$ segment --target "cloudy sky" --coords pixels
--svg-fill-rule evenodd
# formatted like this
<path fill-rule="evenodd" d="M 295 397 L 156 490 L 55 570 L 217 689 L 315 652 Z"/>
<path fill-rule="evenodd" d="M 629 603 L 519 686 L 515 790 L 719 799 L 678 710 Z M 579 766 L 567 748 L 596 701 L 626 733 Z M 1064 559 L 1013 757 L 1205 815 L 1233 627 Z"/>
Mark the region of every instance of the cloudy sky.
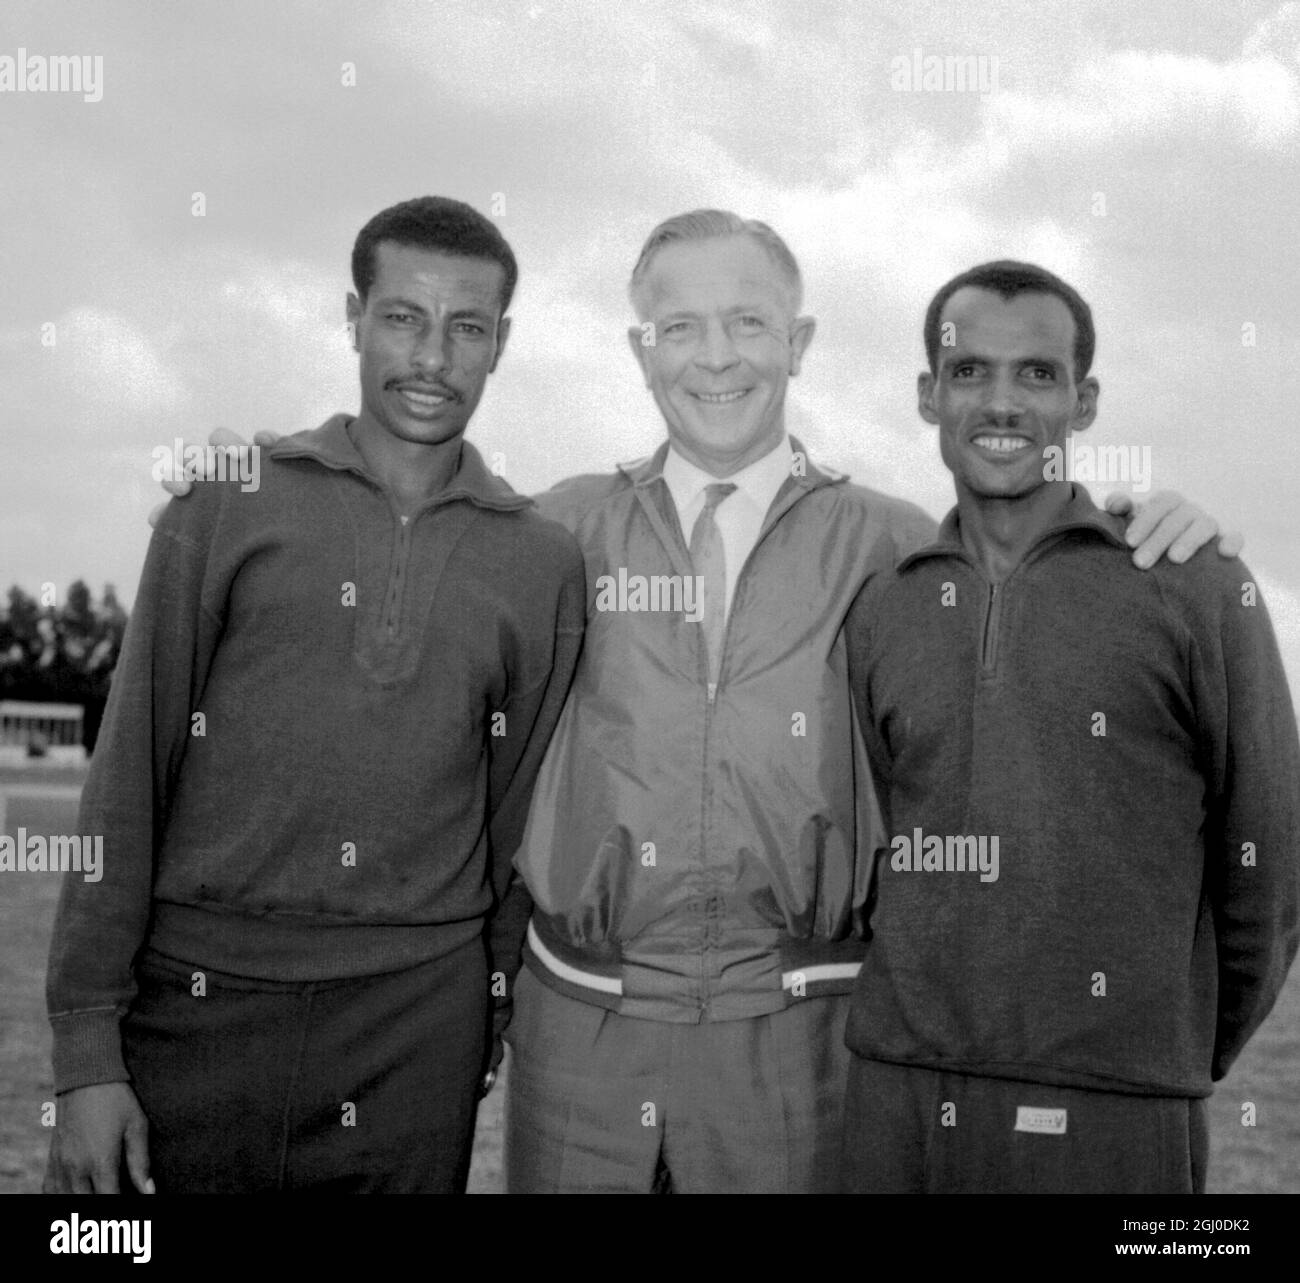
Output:
<path fill-rule="evenodd" d="M 663 433 L 625 344 L 625 281 L 645 233 L 663 216 L 705 204 L 774 223 L 802 261 L 819 333 L 792 394 L 789 425 L 821 459 L 940 514 L 951 504 L 950 480 L 913 402 L 924 304 L 948 275 L 989 257 L 1029 257 L 1069 278 L 1093 303 L 1103 406 L 1091 443 L 1150 449 L 1153 486 L 1177 488 L 1247 534 L 1246 558 L 1264 585 L 1293 678 L 1300 684 L 1300 413 L 1297 408 L 1300 187 L 1300 4 L 1226 0 L 970 3 L 763 2 L 404 0 L 358 4 L 233 0 L 203 5 L 5 1 L 0 53 L 102 57 L 102 95 L 0 91 L 0 248 L 5 304 L 0 316 L 0 587 L 85 579 L 133 598 L 148 537 L 151 450 L 183 434 L 201 440 L 212 425 L 296 431 L 358 406 L 355 366 L 342 323 L 350 245 L 361 223 L 388 203 L 432 191 L 496 211 L 522 265 L 511 344 L 470 432 L 523 491 L 646 453 Z M 901 90 L 896 59 L 983 58 L 988 90 Z"/>

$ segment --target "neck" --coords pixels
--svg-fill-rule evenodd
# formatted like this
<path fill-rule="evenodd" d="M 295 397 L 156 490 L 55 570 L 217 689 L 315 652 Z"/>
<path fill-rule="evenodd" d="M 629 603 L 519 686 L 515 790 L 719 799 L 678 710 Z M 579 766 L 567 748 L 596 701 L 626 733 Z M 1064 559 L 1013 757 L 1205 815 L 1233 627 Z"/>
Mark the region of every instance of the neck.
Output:
<path fill-rule="evenodd" d="M 741 454 L 722 457 L 704 454 L 684 443 L 669 436 L 672 447 L 687 461 L 717 479 L 724 480 L 770 454 L 780 446 L 786 438 L 783 429 L 775 440 L 757 443 Z"/>
<path fill-rule="evenodd" d="M 349 434 L 358 451 L 383 487 L 396 497 L 402 509 L 406 510 L 435 495 L 447 487 L 459 466 L 462 441 L 460 434 L 438 443 L 408 442 L 395 436 L 376 421 L 363 409 L 350 426 Z"/>
<path fill-rule="evenodd" d="M 961 537 L 963 545 L 992 582 L 999 583 L 1006 579 L 1021 562 L 1028 551 L 1059 516 L 1071 497 L 1071 487 L 1069 481 L 1049 481 L 1027 494 L 1010 498 L 989 497 L 975 494 L 962 484 L 957 485 Z"/>

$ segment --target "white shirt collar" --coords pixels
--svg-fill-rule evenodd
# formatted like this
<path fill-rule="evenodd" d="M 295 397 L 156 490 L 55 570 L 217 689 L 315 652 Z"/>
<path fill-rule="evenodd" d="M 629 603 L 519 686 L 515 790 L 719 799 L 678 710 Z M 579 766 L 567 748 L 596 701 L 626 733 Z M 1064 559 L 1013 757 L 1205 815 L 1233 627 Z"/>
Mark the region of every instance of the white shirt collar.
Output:
<path fill-rule="evenodd" d="M 721 480 L 731 483 L 758 508 L 760 514 L 765 514 L 785 480 L 792 474 L 793 453 L 787 433 L 773 449 L 738 472 L 722 480 L 706 472 L 685 458 L 670 443 L 662 473 L 680 515 L 685 514 L 706 487 Z"/>

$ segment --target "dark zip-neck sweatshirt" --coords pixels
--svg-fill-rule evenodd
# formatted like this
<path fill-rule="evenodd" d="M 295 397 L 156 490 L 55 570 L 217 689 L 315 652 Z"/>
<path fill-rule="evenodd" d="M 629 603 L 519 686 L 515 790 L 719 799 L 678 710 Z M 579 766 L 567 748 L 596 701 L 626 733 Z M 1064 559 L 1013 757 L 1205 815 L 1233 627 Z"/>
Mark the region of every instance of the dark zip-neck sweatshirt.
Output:
<path fill-rule="evenodd" d="M 170 504 L 152 539 L 75 831 L 103 836 L 102 880 L 66 877 L 55 925 L 47 986 L 57 1091 L 125 1078 L 117 1024 L 135 996 L 132 961 L 142 945 L 199 967 L 283 982 L 346 978 L 397 970 L 445 955 L 481 933 L 495 898 L 505 893 L 538 766 L 572 679 L 586 614 L 582 553 L 570 534 L 491 474 L 467 442 L 450 484 L 404 519 L 350 440 L 346 415 L 265 449 L 258 490 L 246 492 L 238 481 L 201 483 L 186 502 Z"/>
<path fill-rule="evenodd" d="M 937 542 L 866 585 L 847 623 L 852 688 L 876 781 L 889 847 L 878 855 L 868 950 L 853 1000 L 846 1041 L 862 1057 L 949 1071 L 1139 1094 L 1207 1096 L 1272 1007 L 1296 951 L 1300 826 L 1300 758 L 1295 717 L 1271 624 L 1248 569 L 1206 548 L 1186 564 L 1134 569 L 1119 520 L 1099 512 L 1078 485 L 1068 505 L 1003 583 L 993 586 L 963 548 L 956 509 L 944 523 Z"/>

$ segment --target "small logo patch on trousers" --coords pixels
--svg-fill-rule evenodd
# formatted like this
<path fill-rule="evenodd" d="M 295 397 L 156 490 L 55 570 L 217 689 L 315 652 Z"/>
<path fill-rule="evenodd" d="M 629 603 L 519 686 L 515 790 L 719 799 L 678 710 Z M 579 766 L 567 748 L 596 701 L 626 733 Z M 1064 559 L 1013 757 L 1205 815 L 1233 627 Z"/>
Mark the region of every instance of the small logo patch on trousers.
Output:
<path fill-rule="evenodd" d="M 1015 1131 L 1053 1135 L 1064 1135 L 1067 1130 L 1067 1110 L 1021 1106 L 1017 1107 Z"/>

